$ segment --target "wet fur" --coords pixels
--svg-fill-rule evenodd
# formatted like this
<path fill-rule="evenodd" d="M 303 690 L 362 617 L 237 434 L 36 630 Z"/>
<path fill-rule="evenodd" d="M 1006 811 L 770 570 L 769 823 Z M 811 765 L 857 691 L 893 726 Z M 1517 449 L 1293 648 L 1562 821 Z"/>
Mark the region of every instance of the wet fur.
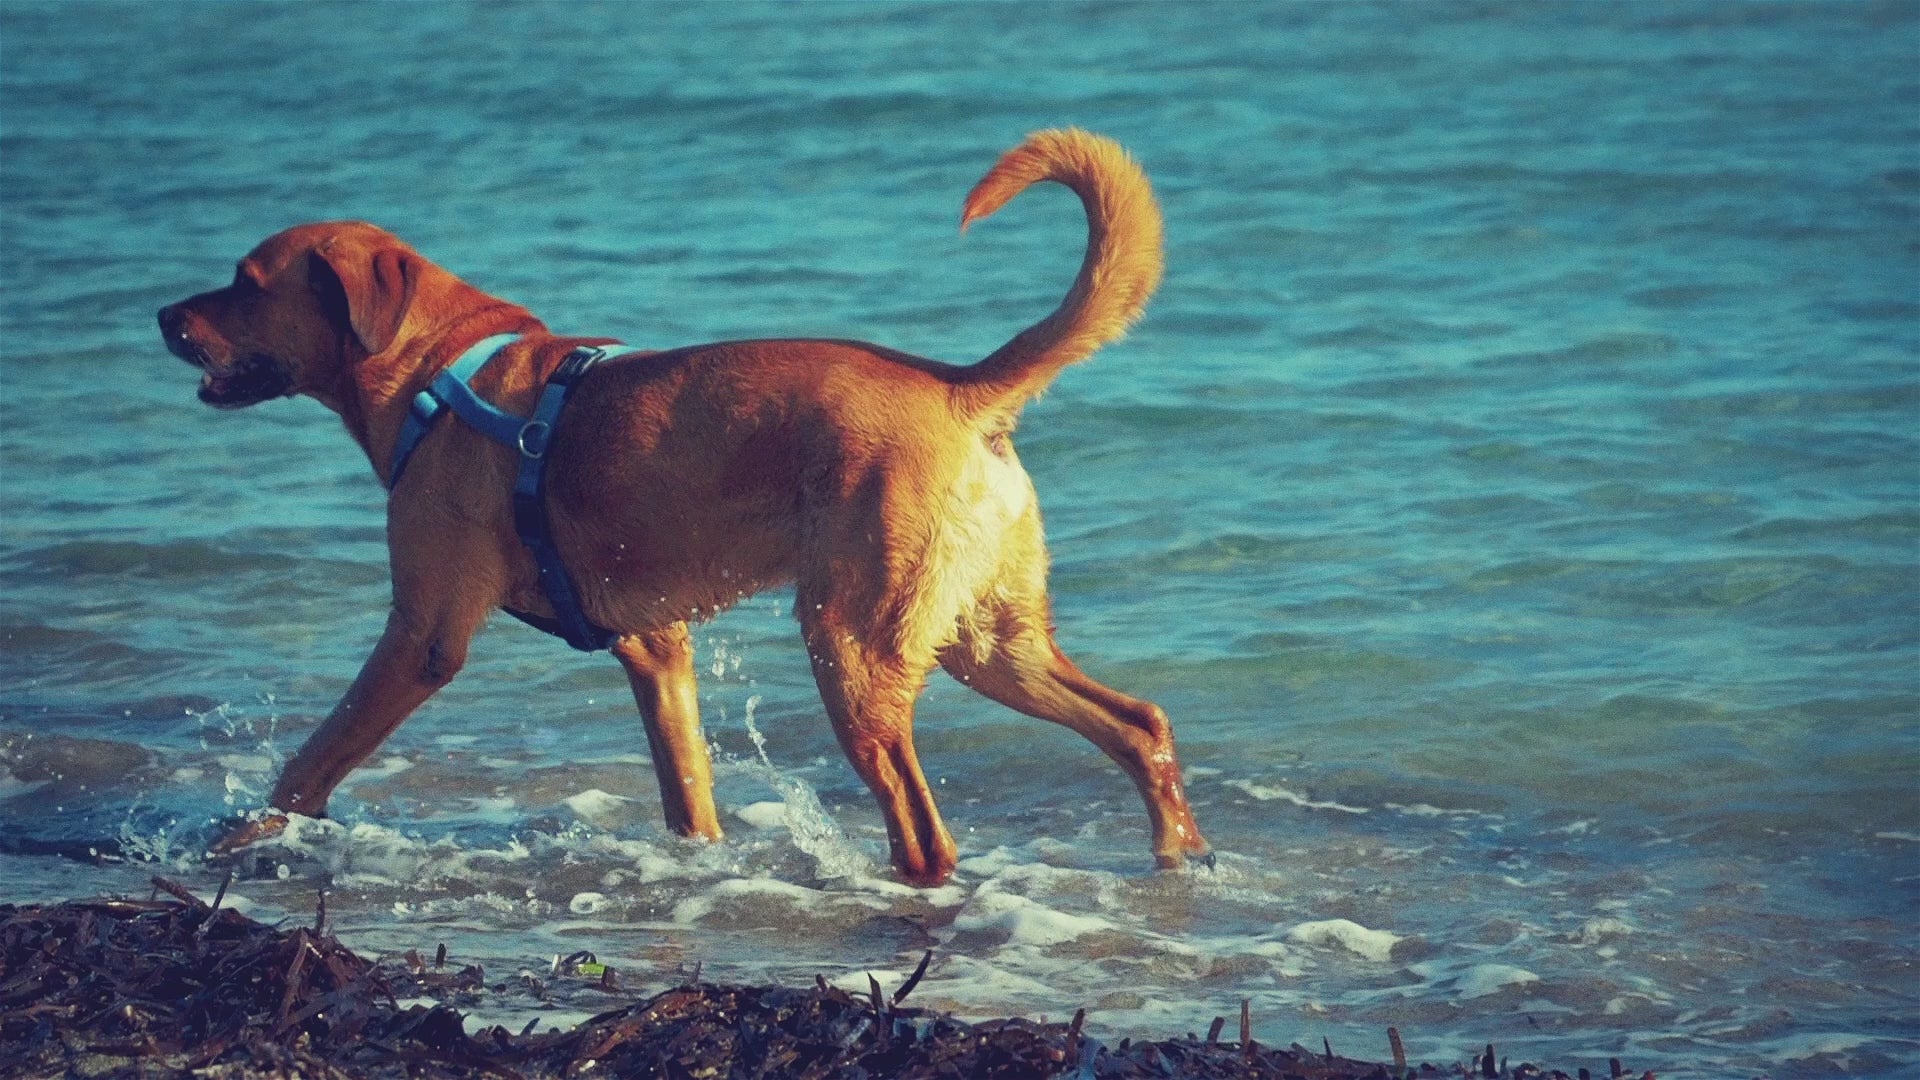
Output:
<path fill-rule="evenodd" d="M 907 880 L 944 881 L 957 857 L 912 749 L 912 704 L 936 663 L 994 700 L 1081 731 L 1129 773 L 1147 805 L 1156 857 L 1167 866 L 1208 851 L 1186 805 L 1165 713 L 1092 682 L 1054 647 L 1045 585 L 1047 560 L 1036 497 L 1009 438 L 1018 410 L 1065 368 L 1121 334 L 1143 309 L 1161 274 L 1161 222 L 1145 177 L 1117 143 L 1078 131 L 1039 132 L 1002 158 L 965 200 L 963 229 L 1037 181 L 1060 181 L 1079 193 L 1090 220 L 1086 260 L 1061 307 L 976 365 L 953 366 L 858 342 L 798 340 L 724 342 L 632 356 L 595 368 L 575 394 L 549 452 L 549 510 L 555 536 L 590 619 L 623 635 L 612 651 L 628 673 L 647 731 L 669 826 L 685 834 L 718 838 L 706 745 L 699 731 L 687 621 L 704 619 L 767 586 L 794 583 L 798 618 L 836 736 L 887 818 L 892 860 Z M 525 308 L 479 293 L 380 229 L 360 223 L 319 223 L 277 233 L 241 261 L 233 284 L 161 311 L 168 348 L 203 371 L 202 399 L 228 407 L 303 392 L 335 409 L 383 479 L 407 401 L 470 344 L 496 332 L 524 335 L 474 379 L 475 390 L 502 407 L 525 415 L 549 372 L 583 339 L 552 336 Z M 513 454 L 449 419 L 424 441 L 388 501 L 394 602 L 386 633 L 342 702 L 288 764 L 271 798 L 277 809 L 319 815 L 335 785 L 464 663 L 469 639 L 496 607 L 551 615 L 531 560 L 512 530 Z M 274 831 L 285 818 L 269 817 L 226 838 L 233 847 Z"/>

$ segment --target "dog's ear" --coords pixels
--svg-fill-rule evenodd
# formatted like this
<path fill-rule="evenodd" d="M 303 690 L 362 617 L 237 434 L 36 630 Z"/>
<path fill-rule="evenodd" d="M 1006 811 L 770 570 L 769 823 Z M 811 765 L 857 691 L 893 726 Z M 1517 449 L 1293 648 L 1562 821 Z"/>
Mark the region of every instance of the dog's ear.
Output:
<path fill-rule="evenodd" d="M 385 247 L 368 252 L 363 246 L 329 243 L 314 250 L 310 256 L 309 283 L 319 294 L 329 313 L 346 325 L 369 355 L 381 353 L 396 337 L 413 301 L 421 272 L 416 257 L 409 251 Z"/>

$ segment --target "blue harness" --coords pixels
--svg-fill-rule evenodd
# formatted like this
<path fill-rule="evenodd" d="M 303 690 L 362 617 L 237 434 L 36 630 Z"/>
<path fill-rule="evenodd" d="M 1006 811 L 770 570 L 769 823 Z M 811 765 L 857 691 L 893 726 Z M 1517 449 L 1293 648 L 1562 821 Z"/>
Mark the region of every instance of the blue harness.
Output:
<path fill-rule="evenodd" d="M 506 608 L 507 614 L 565 640 L 575 649 L 590 652 L 608 648 L 618 635 L 590 622 L 582 609 L 573 580 L 564 567 L 552 536 L 544 499 L 546 453 L 571 387 L 610 352 L 605 348 L 584 346 L 574 349 L 548 379 L 530 418 L 507 413 L 480 398 L 469 385 L 470 378 L 490 359 L 518 337 L 515 333 L 487 337 L 467 350 L 413 399 L 396 443 L 388 488 L 397 487 L 407 462 L 437 420 L 448 410 L 483 435 L 517 451 L 519 466 L 512 498 L 516 533 L 537 560 L 540 586 L 557 616 L 550 619 Z"/>

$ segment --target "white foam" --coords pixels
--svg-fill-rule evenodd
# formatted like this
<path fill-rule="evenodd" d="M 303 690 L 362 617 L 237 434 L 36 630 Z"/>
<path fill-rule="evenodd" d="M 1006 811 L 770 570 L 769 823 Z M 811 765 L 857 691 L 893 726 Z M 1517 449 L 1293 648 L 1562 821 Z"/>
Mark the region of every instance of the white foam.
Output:
<path fill-rule="evenodd" d="M 1611 1016 L 1624 1015 L 1635 1010 L 1671 1000 L 1669 996 L 1663 994 L 1632 992 L 1613 996 L 1603 1005 L 1603 1014 Z"/>
<path fill-rule="evenodd" d="M 753 828 L 767 829 L 784 827 L 786 822 L 787 806 L 786 802 L 769 800 L 751 803 L 734 810 L 734 816 Z"/>
<path fill-rule="evenodd" d="M 355 783 L 387 778 L 414 768 L 416 763 L 402 755 L 390 754 L 372 763 L 364 764 L 356 768 L 351 775 Z"/>
<path fill-rule="evenodd" d="M 1286 939 L 1303 944 L 1319 946 L 1338 946 L 1363 957 L 1378 962 L 1388 962 L 1395 945 L 1403 939 L 1398 935 L 1382 930 L 1372 930 L 1345 918 L 1301 923 L 1287 932 Z"/>
<path fill-rule="evenodd" d="M 483 820 L 502 825 L 512 825 L 518 822 L 518 802 L 514 797 L 505 795 L 472 798 L 467 801 L 475 816 Z"/>
<path fill-rule="evenodd" d="M 950 880 L 946 885 L 931 887 L 914 886 L 892 878 L 857 873 L 840 880 L 840 884 L 860 891 L 898 899 L 915 899 L 937 908 L 948 908 L 962 906 L 970 892 L 968 886 L 960 880 Z"/>
<path fill-rule="evenodd" d="M 429 842 L 405 836 L 393 829 L 369 823 L 343 824 L 333 820 L 290 815 L 286 829 L 273 841 L 289 851 L 318 861 L 342 884 L 424 885 L 442 881 L 505 876 L 500 865 L 525 863 L 532 855 L 531 849 L 518 839 L 508 839 L 500 849 L 464 849 L 452 837 Z"/>
<path fill-rule="evenodd" d="M 1021 858 L 1013 849 L 1006 846 L 998 846 L 982 854 L 961 859 L 956 866 L 959 871 L 973 877 L 990 878 L 1021 862 Z"/>
<path fill-rule="evenodd" d="M 1224 786 L 1236 788 L 1260 801 L 1283 801 L 1305 809 L 1332 810 L 1353 814 L 1367 814 L 1370 808 L 1349 806 L 1328 800 L 1312 800 L 1289 789 L 1273 785 L 1265 785 L 1242 779 L 1224 781 Z"/>
<path fill-rule="evenodd" d="M 737 871 L 739 858 L 738 841 L 720 844 L 681 842 L 676 844 L 678 852 L 670 852 L 646 840 L 624 839 L 608 834 L 596 834 L 581 841 L 580 856 L 592 862 L 609 861 L 622 864 L 605 875 L 610 888 L 632 875 L 643 885 L 675 880 L 698 880 L 723 876 Z"/>
<path fill-rule="evenodd" d="M 1442 962 L 1431 961 L 1412 965 L 1407 969 L 1438 987 L 1451 990 L 1458 998 L 1471 999 L 1492 995 L 1508 987 L 1540 982 L 1538 974 L 1516 966 L 1496 963 L 1476 964 L 1457 970 Z"/>
<path fill-rule="evenodd" d="M 1636 928 L 1623 920 L 1610 917 L 1601 917 L 1587 920 L 1574 935 L 1574 940 L 1583 945 L 1596 945 L 1610 938 L 1628 935 L 1636 932 Z"/>
<path fill-rule="evenodd" d="M 1872 1035 L 1837 1032 L 1816 1032 L 1797 1035 L 1775 1041 L 1771 1046 L 1772 1055 L 1781 1060 L 1799 1062 L 1821 1057 L 1833 1057 L 1839 1059 L 1834 1063 L 1845 1069 L 1847 1059 L 1851 1052 L 1878 1040 Z"/>
<path fill-rule="evenodd" d="M 606 825 L 615 823 L 622 819 L 622 806 L 635 800 L 627 797 L 615 795 L 598 788 L 590 788 L 561 800 L 579 819 L 590 824 Z"/>
<path fill-rule="evenodd" d="M 1537 974 L 1517 966 L 1493 963 L 1475 965 L 1463 971 L 1455 986 L 1463 998 L 1474 998 L 1490 995 L 1510 986 L 1526 985 L 1539 982 L 1541 978 Z"/>
<path fill-rule="evenodd" d="M 575 894 L 568 903 L 568 909 L 572 914 L 583 915 L 594 914 L 608 907 L 610 903 L 609 899 L 604 893 L 588 891 Z"/>
<path fill-rule="evenodd" d="M 1097 931 L 1114 929 L 1114 924 L 1100 917 L 1073 915 L 1045 905 L 1025 896 L 1006 891 L 996 881 L 984 883 L 965 904 L 953 920 L 952 929 L 962 932 L 1004 931 L 1009 944 L 1036 946 L 1053 945 Z"/>
<path fill-rule="evenodd" d="M 732 878 L 719 882 L 700 894 L 682 900 L 675 904 L 671 917 L 676 924 L 689 925 L 701 921 L 723 906 L 732 909 L 745 908 L 774 918 L 784 914 L 777 909 L 786 908 L 785 914 L 818 915 L 836 908 L 857 907 L 878 911 L 888 911 L 891 905 L 880 899 L 855 893 L 831 892 L 801 886 L 770 877 Z"/>
<path fill-rule="evenodd" d="M 1419 818 L 1439 818 L 1443 817 L 1459 819 L 1482 818 L 1497 818 L 1501 815 L 1473 809 L 1440 807 L 1425 803 L 1405 804 L 1386 802 L 1385 808 L 1403 816 Z"/>

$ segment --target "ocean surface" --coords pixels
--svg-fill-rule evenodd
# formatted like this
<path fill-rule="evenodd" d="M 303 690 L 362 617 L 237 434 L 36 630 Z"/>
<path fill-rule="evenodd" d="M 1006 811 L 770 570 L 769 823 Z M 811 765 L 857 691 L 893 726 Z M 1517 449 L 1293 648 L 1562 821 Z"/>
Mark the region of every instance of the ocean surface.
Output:
<path fill-rule="evenodd" d="M 918 746 L 963 856 L 952 884 L 923 891 L 893 883 L 877 811 L 833 743 L 783 593 L 761 594 L 695 632 L 727 841 L 703 846 L 664 832 L 640 725 L 619 667 L 500 617 L 476 641 L 470 666 L 347 781 L 333 813 L 246 859 L 232 893 L 258 918 L 309 920 L 320 889 L 341 937 L 368 954 L 444 944 L 500 985 L 474 1022 L 569 1024 L 611 1003 L 550 974 L 552 957 L 588 948 L 640 993 L 685 979 L 898 984 L 929 947 L 936 959 L 912 1002 L 972 1015 L 1087 1016 L 1097 1036 L 1186 1034 L 1250 1001 L 1256 1038 L 1384 1059 L 1392 1024 L 1415 1060 L 1464 1061 L 1490 1041 L 1504 1057 L 1603 1072 L 1608 1056 L 1673 1077 L 1914 1074 L 1920 1057 L 1920 4 L 1873 4 L 34 4 L 0 9 L 0 901 L 139 891 L 159 872 L 210 895 L 223 873 L 197 858 L 221 817 L 260 808 L 279 765 L 335 702 L 381 630 L 387 593 L 381 488 L 333 415 L 304 398 L 221 414 L 195 402 L 196 375 L 160 347 L 153 311 L 229 279 L 234 261 L 265 235 L 305 219 L 368 218 L 560 330 L 661 347 L 741 336 L 852 336 L 955 362 L 981 357 L 1058 303 L 1081 259 L 1085 220 L 1063 188 L 1036 189 L 961 237 L 959 200 L 997 155 L 1033 129 L 1078 124 L 1127 143 L 1154 177 L 1167 220 L 1169 273 L 1143 324 L 1028 408 L 1017 441 L 1046 513 L 1061 644 L 1099 679 L 1169 710 L 1217 870 L 1154 873 L 1139 801 L 1121 773 L 1076 735 L 1007 712 L 938 675 L 919 709 Z"/>

